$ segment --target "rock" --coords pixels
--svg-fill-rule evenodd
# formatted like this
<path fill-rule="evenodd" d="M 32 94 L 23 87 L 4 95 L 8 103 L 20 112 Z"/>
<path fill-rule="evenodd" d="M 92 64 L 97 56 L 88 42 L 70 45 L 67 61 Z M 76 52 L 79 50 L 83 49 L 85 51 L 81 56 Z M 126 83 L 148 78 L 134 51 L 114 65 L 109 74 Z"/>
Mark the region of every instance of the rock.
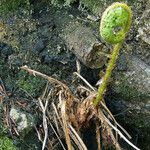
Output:
<path fill-rule="evenodd" d="M 68 48 L 70 50 L 75 54 L 77 58 L 87 66 L 91 68 L 98 68 L 103 67 L 107 60 L 106 54 L 107 56 L 108 50 L 108 48 L 103 44 L 97 38 L 94 34 L 93 30 L 89 27 L 88 27 L 77 21 L 70 21 L 70 23 L 68 23 L 66 27 L 63 28 L 63 32 L 61 35 L 61 36 L 65 41 Z"/>
<path fill-rule="evenodd" d="M 118 119 L 125 124 L 126 124 L 140 130 L 144 136 L 148 136 L 149 135 L 144 135 L 147 130 L 150 129 L 150 66 L 149 66 L 138 58 L 136 57 L 131 57 L 128 61 L 128 66 L 127 70 L 115 70 L 114 74 L 113 75 L 113 81 L 112 81 L 110 89 L 111 93 L 111 98 L 108 103 L 109 106 L 114 114 L 119 114 Z"/>
<path fill-rule="evenodd" d="M 0 55 L 5 58 L 8 58 L 12 53 L 13 55 L 13 51 L 12 47 L 4 43 L 0 43 Z"/>
<path fill-rule="evenodd" d="M 112 86 L 112 90 L 116 93 L 120 95 L 123 99 L 127 99 L 129 101 L 136 100 L 138 103 L 138 101 L 147 100 L 150 98 L 150 67 L 138 58 L 136 57 L 131 57 L 127 62 L 127 69 L 123 71 L 124 70 L 116 70 L 114 74 L 114 80 Z"/>
<path fill-rule="evenodd" d="M 33 49 L 33 52 L 38 53 L 42 52 L 43 50 L 46 46 L 46 42 L 42 39 L 38 39 Z"/>
<path fill-rule="evenodd" d="M 33 128 L 35 124 L 35 120 L 33 116 L 31 114 L 24 112 L 12 107 L 10 111 L 10 115 L 11 119 L 13 119 L 15 122 L 17 126 L 17 129 L 19 132 L 23 137 Z"/>
<path fill-rule="evenodd" d="M 140 24 L 139 30 L 138 28 L 138 33 L 137 37 L 139 37 L 145 42 L 149 44 L 150 44 L 150 9 L 149 9 L 145 11 L 144 12 L 141 18 L 140 19 L 139 26 Z"/>
<path fill-rule="evenodd" d="M 139 137 L 136 142 L 138 142 L 137 143 L 141 149 L 144 148 L 144 150 L 149 150 L 150 136 L 149 130 L 150 128 L 150 110 L 149 103 L 150 105 L 150 100 L 137 102 L 136 100 L 134 101 L 126 101 L 119 96 L 114 94 L 114 96 L 111 95 L 111 99 L 107 100 L 107 107 L 108 105 L 111 111 L 114 115 L 115 117 L 122 126 L 130 133 L 133 138 L 131 139 L 135 140 L 136 138 L 134 137 L 138 136 Z M 141 140 L 142 138 L 142 142 Z"/>

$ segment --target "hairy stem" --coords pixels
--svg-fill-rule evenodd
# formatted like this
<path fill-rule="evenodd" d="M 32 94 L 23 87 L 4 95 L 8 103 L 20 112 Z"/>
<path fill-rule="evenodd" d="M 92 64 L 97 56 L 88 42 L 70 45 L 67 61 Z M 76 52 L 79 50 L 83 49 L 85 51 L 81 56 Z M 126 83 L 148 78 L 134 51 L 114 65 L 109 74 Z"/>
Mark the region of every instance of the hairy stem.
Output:
<path fill-rule="evenodd" d="M 98 93 L 96 98 L 93 103 L 94 103 L 95 106 L 98 106 L 99 103 L 103 98 L 104 93 L 107 87 L 107 85 L 109 81 L 112 71 L 115 65 L 116 61 L 118 57 L 120 48 L 121 48 L 122 42 L 115 44 L 111 57 L 111 58 L 108 64 L 105 75 L 104 75 L 102 83 L 99 87 L 98 89 Z"/>

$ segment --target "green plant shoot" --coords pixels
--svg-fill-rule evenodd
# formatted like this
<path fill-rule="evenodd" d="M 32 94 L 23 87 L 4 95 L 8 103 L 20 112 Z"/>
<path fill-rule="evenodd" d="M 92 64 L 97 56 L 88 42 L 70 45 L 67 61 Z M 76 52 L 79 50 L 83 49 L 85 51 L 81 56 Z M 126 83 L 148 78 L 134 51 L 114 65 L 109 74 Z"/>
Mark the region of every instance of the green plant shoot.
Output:
<path fill-rule="evenodd" d="M 100 85 L 98 89 L 98 93 L 95 100 L 93 102 L 95 106 L 99 106 L 98 105 L 103 98 L 104 93 L 107 87 L 107 85 L 113 69 L 116 63 L 117 57 L 118 59 L 119 52 L 126 35 L 129 30 L 131 25 L 132 13 L 130 7 L 129 7 L 124 3 L 120 3 L 116 2 L 118 3 L 114 3 L 106 9 L 102 16 L 100 26 L 100 33 L 102 38 L 107 42 L 114 45 L 113 51 L 112 52 L 111 59 L 110 59 L 107 67 L 106 72 L 103 78 L 102 84 Z"/>

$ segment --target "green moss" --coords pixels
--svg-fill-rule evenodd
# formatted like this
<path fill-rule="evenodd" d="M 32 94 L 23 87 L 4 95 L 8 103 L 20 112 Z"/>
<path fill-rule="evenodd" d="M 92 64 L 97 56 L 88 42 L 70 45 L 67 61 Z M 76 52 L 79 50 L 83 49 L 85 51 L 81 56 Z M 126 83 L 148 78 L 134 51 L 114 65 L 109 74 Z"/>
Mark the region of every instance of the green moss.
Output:
<path fill-rule="evenodd" d="M 4 125 L 4 124 L 1 120 L 0 123 L 0 136 L 2 136 L 6 134 L 7 134 L 8 130 L 9 129 L 5 126 Z"/>
<path fill-rule="evenodd" d="M 0 119 L 1 117 L 0 122 L 0 136 L 4 135 L 8 132 L 8 128 L 4 125 L 3 119 L 4 121 L 3 116 L 4 118 L 3 111 L 3 106 L 4 105 L 0 104 Z"/>
<path fill-rule="evenodd" d="M 122 76 L 121 81 L 120 79 L 118 83 L 117 78 L 116 76 L 116 80 L 115 85 L 112 85 L 112 89 L 114 89 L 115 93 L 116 91 L 118 95 L 124 99 L 129 100 L 127 101 L 133 100 L 131 101 L 135 100 L 137 101 L 140 100 L 138 101 L 145 100 L 146 100 L 146 97 L 148 98 L 150 98 L 146 96 L 148 96 L 146 93 L 140 94 L 142 93 L 138 91 L 134 84 L 130 85 L 132 84 L 130 82 L 129 84 L 128 77 L 126 77 L 123 73 Z"/>
<path fill-rule="evenodd" d="M 1 117 L 0 124 L 0 150 L 16 150 L 15 146 L 13 145 L 12 140 L 6 137 L 6 136 L 8 132 L 8 128 L 4 125 L 3 118 L 3 107 L 4 106 L 0 105 L 0 119 Z"/>
<path fill-rule="evenodd" d="M 12 140 L 4 136 L 1 136 L 0 139 L 0 150 L 17 150 L 17 149 L 14 145 Z"/>
<path fill-rule="evenodd" d="M 30 5 L 29 0 L 0 0 L 0 14 L 3 16 L 7 16 L 10 12 L 14 12 L 15 11 L 21 7 L 22 8 L 28 8 Z"/>
<path fill-rule="evenodd" d="M 1 55 L 0 57 L 0 74 L 2 79 L 5 84 L 6 89 L 10 91 L 15 87 L 16 83 L 15 84 L 16 80 L 16 77 L 13 73 L 14 70 L 13 70 L 8 67 L 9 65 L 4 59 Z"/>
<path fill-rule="evenodd" d="M 39 93 L 39 91 L 43 91 L 43 89 L 45 86 L 46 82 L 45 80 L 40 78 L 41 77 L 37 77 L 27 73 L 26 72 L 21 70 L 18 74 L 18 80 L 19 78 L 18 83 L 18 87 L 21 88 L 29 93 L 33 96 L 37 96 Z"/>

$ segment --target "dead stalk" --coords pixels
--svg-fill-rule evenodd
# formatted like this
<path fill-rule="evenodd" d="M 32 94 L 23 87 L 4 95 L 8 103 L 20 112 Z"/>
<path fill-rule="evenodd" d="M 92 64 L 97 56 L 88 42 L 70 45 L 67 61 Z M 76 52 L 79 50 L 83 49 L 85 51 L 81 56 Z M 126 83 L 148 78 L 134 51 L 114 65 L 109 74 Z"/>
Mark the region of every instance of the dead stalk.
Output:
<path fill-rule="evenodd" d="M 44 133 L 45 133 L 42 147 L 42 150 L 46 149 L 45 148 L 48 135 L 48 129 L 46 117 L 46 111 L 48 104 L 48 100 L 50 99 L 46 99 L 45 107 L 43 104 L 41 99 L 39 97 L 38 101 L 39 99 L 39 103 L 42 110 L 43 116 L 43 123 Z"/>
<path fill-rule="evenodd" d="M 68 150 L 72 150 L 72 147 L 70 138 L 69 133 L 67 120 L 66 109 L 66 101 L 63 101 L 61 109 L 62 119 L 63 124 L 63 128 L 65 135 L 66 141 L 68 148 Z"/>

